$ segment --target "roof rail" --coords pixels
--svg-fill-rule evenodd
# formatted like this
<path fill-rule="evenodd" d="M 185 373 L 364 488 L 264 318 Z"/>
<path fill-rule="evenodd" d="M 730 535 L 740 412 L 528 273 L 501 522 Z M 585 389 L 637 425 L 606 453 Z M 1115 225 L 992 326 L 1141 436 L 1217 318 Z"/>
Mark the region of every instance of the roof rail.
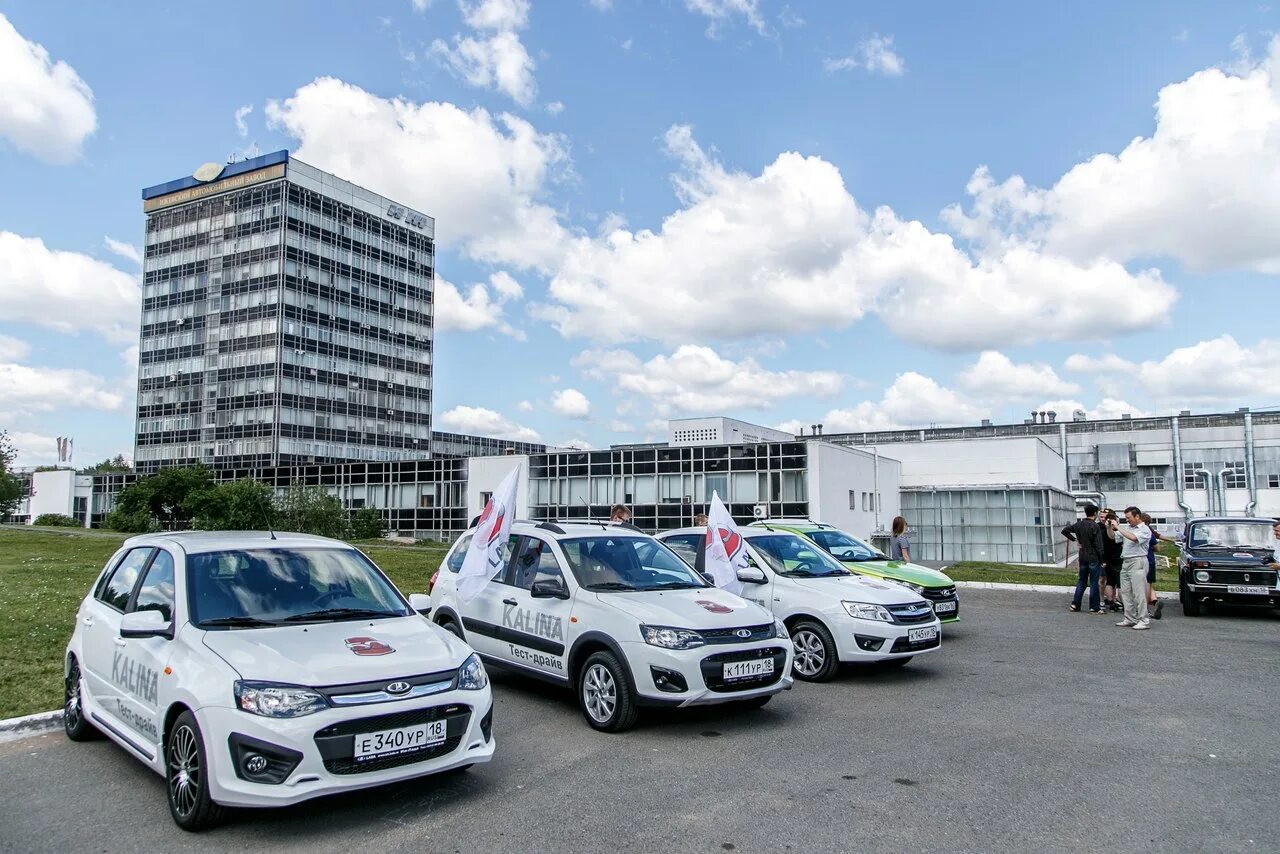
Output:
<path fill-rule="evenodd" d="M 552 522 L 541 522 L 536 525 L 537 528 L 550 531 L 551 533 L 560 534 L 564 534 L 565 532 L 562 527 Z"/>

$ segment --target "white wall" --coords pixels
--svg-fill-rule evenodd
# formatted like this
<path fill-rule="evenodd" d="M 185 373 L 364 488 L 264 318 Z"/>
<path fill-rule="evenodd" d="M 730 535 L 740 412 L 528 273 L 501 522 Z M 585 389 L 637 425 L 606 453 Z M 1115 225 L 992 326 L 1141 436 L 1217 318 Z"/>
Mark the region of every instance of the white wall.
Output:
<path fill-rule="evenodd" d="M 806 442 L 809 456 L 808 488 L 811 519 L 836 526 L 856 536 L 866 538 L 878 527 L 888 529 L 894 516 L 900 513 L 899 489 L 901 464 L 898 460 L 881 455 L 877 458 L 873 452 L 813 440 Z M 878 511 L 863 510 L 862 494 L 876 491 L 878 481 L 880 504 Z M 850 501 L 850 491 L 854 491 L 854 499 Z"/>
<path fill-rule="evenodd" d="M 76 481 L 75 470 L 62 469 L 53 471 L 33 472 L 32 495 L 30 502 L 31 519 L 46 513 L 56 513 L 66 515 L 72 515 Z"/>
<path fill-rule="evenodd" d="M 1043 484 L 1066 491 L 1065 464 L 1061 455 L 1038 438 L 1030 437 L 944 440 L 886 445 L 883 449 L 901 461 L 901 487 L 933 486 L 1025 484 Z"/>
<path fill-rule="evenodd" d="M 520 467 L 516 494 L 517 498 L 516 519 L 529 519 L 529 457 L 525 455 L 502 455 L 487 457 L 476 457 L 467 459 L 468 473 L 465 498 L 468 518 L 468 522 L 483 511 L 482 493 L 494 491 L 515 465 Z"/>

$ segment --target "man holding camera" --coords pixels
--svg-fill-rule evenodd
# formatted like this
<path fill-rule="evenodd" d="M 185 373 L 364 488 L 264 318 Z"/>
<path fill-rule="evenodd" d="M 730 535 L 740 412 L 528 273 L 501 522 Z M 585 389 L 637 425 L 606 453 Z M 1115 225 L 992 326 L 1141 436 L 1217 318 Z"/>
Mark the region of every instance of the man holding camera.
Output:
<path fill-rule="evenodd" d="M 1124 619 L 1115 625 L 1138 630 L 1150 629 L 1147 605 L 1146 584 L 1148 565 L 1148 550 L 1153 531 L 1142 521 L 1140 508 L 1131 506 L 1125 509 L 1125 524 L 1120 524 L 1115 518 L 1107 521 L 1108 534 L 1113 540 L 1122 545 L 1121 598 L 1124 608 Z"/>

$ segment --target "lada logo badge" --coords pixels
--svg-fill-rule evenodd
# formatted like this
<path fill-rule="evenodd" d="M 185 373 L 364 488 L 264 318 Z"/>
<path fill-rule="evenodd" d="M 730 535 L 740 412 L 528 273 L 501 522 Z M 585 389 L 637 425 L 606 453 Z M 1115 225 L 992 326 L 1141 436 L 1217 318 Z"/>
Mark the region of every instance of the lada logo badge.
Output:
<path fill-rule="evenodd" d="M 398 681 L 388 684 L 385 688 L 385 692 L 392 694 L 402 694 L 408 692 L 411 687 L 409 683 L 402 681 Z"/>
<path fill-rule="evenodd" d="M 735 634 L 740 638 L 747 638 L 751 637 L 752 632 L 748 629 L 736 629 Z"/>
<path fill-rule="evenodd" d="M 382 642 L 370 637 L 351 637 L 344 640 L 347 647 L 357 656 L 379 656 L 394 653 L 394 648 Z"/>
<path fill-rule="evenodd" d="M 1244 581 L 1247 581 L 1246 582 L 1250 581 L 1250 574 L 1246 573 L 1244 575 Z"/>

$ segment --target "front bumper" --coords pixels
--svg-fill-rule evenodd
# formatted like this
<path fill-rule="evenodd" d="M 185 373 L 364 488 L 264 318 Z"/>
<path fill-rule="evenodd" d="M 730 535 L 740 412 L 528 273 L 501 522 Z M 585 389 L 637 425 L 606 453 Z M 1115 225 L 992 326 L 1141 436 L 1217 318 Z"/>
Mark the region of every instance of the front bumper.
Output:
<path fill-rule="evenodd" d="M 1186 585 L 1187 592 L 1201 599 L 1209 599 L 1227 604 L 1242 605 L 1250 605 L 1262 607 L 1280 607 L 1280 590 L 1273 586 L 1266 586 L 1263 593 L 1253 593 L 1231 592 L 1230 588 L 1238 586 L 1260 586 L 1258 585 L 1232 585 L 1212 583 L 1195 583 Z"/>
<path fill-rule="evenodd" d="M 941 623 L 935 616 L 932 621 L 913 624 L 890 623 L 852 618 L 846 618 L 835 621 L 831 627 L 842 662 L 871 662 L 889 660 L 917 655 L 935 651 L 940 648 L 942 636 Z M 913 641 L 910 636 L 915 630 L 934 628 L 934 636 L 932 640 Z"/>
<path fill-rule="evenodd" d="M 791 670 L 795 651 L 787 638 L 776 638 L 741 644 L 710 644 L 688 650 L 669 650 L 642 642 L 623 642 L 622 647 L 631 669 L 639 701 L 642 705 L 678 706 L 705 705 L 730 702 L 776 693 L 792 688 Z M 725 681 L 723 675 L 725 663 L 762 661 L 766 659 L 773 661 L 772 674 Z M 661 690 L 658 686 L 659 679 L 672 688 L 685 690 Z"/>
<path fill-rule="evenodd" d="M 941 595 L 935 598 L 930 589 L 926 588 L 922 595 L 934 609 L 935 614 L 941 622 L 946 623 L 958 622 L 959 618 L 959 598 L 957 593 L 953 591 L 948 595 Z"/>
<path fill-rule="evenodd" d="M 366 788 L 445 771 L 460 766 L 489 761 L 494 751 L 491 688 L 476 691 L 451 691 L 419 699 L 327 710 L 294 719 L 269 719 L 228 707 L 204 707 L 197 712 L 211 771 L 209 775 L 211 797 L 219 804 L 241 807 L 285 806 L 315 797 Z M 356 733 L 395 729 L 442 718 L 447 722 L 444 744 L 409 753 L 357 763 L 352 757 Z M 244 757 L 245 744 L 263 747 L 271 769 L 287 775 L 280 784 L 254 781 L 236 763 Z M 275 760 L 296 762 L 291 771 Z M 271 747 L 279 748 L 279 758 L 267 752 Z"/>

